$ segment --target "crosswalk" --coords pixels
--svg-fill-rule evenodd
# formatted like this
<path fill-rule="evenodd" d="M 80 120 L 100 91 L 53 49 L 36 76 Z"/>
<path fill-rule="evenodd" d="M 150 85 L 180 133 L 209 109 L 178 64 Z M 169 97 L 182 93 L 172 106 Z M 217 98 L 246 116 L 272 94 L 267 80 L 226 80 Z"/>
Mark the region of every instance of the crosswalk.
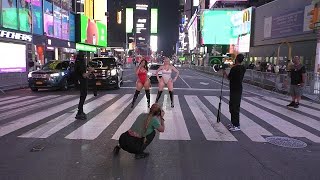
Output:
<path fill-rule="evenodd" d="M 233 142 L 240 141 L 244 134 L 250 141 L 257 142 L 266 142 L 265 137 L 282 134 L 289 137 L 298 138 L 316 143 L 320 143 L 320 105 L 306 101 L 302 101 L 299 109 L 288 109 L 285 105 L 289 103 L 290 99 L 285 99 L 270 97 L 247 96 L 242 99 L 240 116 L 241 132 L 229 132 L 227 126 L 231 119 L 228 106 L 229 97 L 225 95 L 222 99 L 221 109 L 222 119 L 221 123 L 216 122 L 216 115 L 218 107 L 219 97 L 215 96 L 183 95 L 174 95 L 175 107 L 171 109 L 171 104 L 169 96 L 166 93 L 160 101 L 165 112 L 165 123 L 166 129 L 164 133 L 160 133 L 159 140 L 170 141 L 190 141 L 197 138 L 192 132 L 200 132 L 201 136 L 208 141 Z M 147 103 L 145 96 L 140 96 L 135 107 L 131 109 L 130 105 L 133 95 L 131 94 L 107 94 L 105 95 L 96 97 L 89 95 L 83 110 L 89 115 L 89 119 L 85 121 L 79 126 L 72 127 L 77 121 L 75 117 L 79 100 L 77 95 L 60 95 L 36 96 L 10 96 L 0 98 L 0 138 L 11 134 L 20 138 L 49 138 L 54 135 L 58 134 L 66 128 L 73 129 L 63 137 L 68 140 L 94 140 L 102 136 L 103 132 L 109 130 L 111 139 L 117 140 L 121 134 L 130 128 L 141 112 L 148 112 Z M 151 102 L 155 102 L 155 95 L 151 94 Z M 116 124 L 116 129 L 110 126 Z"/>

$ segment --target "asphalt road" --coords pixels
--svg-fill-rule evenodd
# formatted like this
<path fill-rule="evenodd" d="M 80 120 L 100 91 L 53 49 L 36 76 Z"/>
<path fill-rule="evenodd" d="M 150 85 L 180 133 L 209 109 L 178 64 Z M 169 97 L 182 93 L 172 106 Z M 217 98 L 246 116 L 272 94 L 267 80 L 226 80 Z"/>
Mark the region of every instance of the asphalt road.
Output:
<path fill-rule="evenodd" d="M 130 180 L 169 179 L 181 180 L 198 179 L 276 179 L 320 179 L 319 165 L 320 161 L 320 104 L 303 101 L 299 109 L 289 109 L 284 106 L 290 102 L 289 97 L 264 90 L 248 85 L 244 85 L 244 89 L 240 121 L 242 131 L 230 133 L 226 127 L 229 123 L 228 102 L 228 82 L 226 82 L 222 92 L 222 114 L 221 123 L 216 123 L 217 108 L 221 84 L 220 78 L 188 69 L 180 68 L 180 76 L 174 85 L 175 107 L 171 109 L 168 91 L 164 92 L 160 101 L 166 112 L 166 131 L 162 135 L 157 134 L 154 140 L 147 149 L 150 154 L 149 158 L 136 160 L 133 155 L 123 151 L 115 158 L 112 153 L 112 149 L 117 143 L 118 136 L 123 132 L 128 129 L 137 115 L 142 112 L 147 112 L 146 101 L 143 90 L 138 99 L 138 103 L 132 110 L 130 107 L 136 79 L 132 69 L 125 69 L 123 88 L 119 90 L 101 90 L 96 98 L 90 93 L 84 110 L 88 113 L 88 121 L 74 120 L 79 94 L 78 90 L 60 91 L 48 91 L 32 92 L 28 89 L 10 91 L 0 97 L 0 179 L 53 180 L 68 180 L 97 179 L 101 180 L 126 179 Z M 274 136 L 289 137 L 304 142 L 307 146 L 303 148 L 290 148 L 273 145 L 267 142 L 265 138 Z M 154 102 L 157 91 L 157 84 L 152 84 L 152 102 Z"/>

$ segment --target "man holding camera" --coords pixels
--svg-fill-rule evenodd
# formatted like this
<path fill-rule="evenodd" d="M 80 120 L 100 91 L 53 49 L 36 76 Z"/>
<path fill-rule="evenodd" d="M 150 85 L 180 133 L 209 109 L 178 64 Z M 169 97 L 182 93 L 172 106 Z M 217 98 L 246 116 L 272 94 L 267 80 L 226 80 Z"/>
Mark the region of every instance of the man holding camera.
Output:
<path fill-rule="evenodd" d="M 232 124 L 228 125 L 230 131 L 240 131 L 240 124 L 239 120 L 240 116 L 240 107 L 242 92 L 242 83 L 244 75 L 246 71 L 246 68 L 242 65 L 240 64 L 242 63 L 244 59 L 244 55 L 239 53 L 236 57 L 235 62 L 235 64 L 230 71 L 228 75 L 224 69 L 223 72 L 223 76 L 227 77 L 230 81 L 230 94 L 229 107 L 229 111 L 231 114 L 231 120 Z"/>

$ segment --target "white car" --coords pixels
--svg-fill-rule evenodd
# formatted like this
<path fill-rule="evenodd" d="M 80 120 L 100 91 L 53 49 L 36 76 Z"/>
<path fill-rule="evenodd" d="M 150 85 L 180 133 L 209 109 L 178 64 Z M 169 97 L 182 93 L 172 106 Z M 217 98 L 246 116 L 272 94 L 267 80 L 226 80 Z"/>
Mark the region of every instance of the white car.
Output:
<path fill-rule="evenodd" d="M 156 74 L 156 72 L 158 69 L 162 64 L 151 64 L 149 67 L 148 76 L 151 82 L 158 82 Z M 160 78 L 162 77 L 162 73 L 160 70 L 159 73 L 158 72 Z"/>

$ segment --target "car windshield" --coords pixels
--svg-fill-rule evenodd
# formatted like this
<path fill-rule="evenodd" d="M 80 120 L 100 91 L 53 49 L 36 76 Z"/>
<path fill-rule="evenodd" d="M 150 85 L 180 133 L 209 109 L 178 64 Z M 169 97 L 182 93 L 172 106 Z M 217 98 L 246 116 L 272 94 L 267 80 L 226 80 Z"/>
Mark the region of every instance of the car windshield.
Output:
<path fill-rule="evenodd" d="M 156 70 L 162 65 L 151 65 L 150 68 L 150 70 Z"/>
<path fill-rule="evenodd" d="M 116 66 L 116 59 L 114 58 L 94 58 L 96 59 L 92 59 L 89 63 L 89 66 L 97 68 L 99 68 L 111 66 Z"/>
<path fill-rule="evenodd" d="M 57 61 L 51 61 L 47 63 L 43 66 L 43 68 L 41 69 L 46 70 L 62 70 L 67 68 L 68 67 L 68 63 L 67 62 Z"/>

